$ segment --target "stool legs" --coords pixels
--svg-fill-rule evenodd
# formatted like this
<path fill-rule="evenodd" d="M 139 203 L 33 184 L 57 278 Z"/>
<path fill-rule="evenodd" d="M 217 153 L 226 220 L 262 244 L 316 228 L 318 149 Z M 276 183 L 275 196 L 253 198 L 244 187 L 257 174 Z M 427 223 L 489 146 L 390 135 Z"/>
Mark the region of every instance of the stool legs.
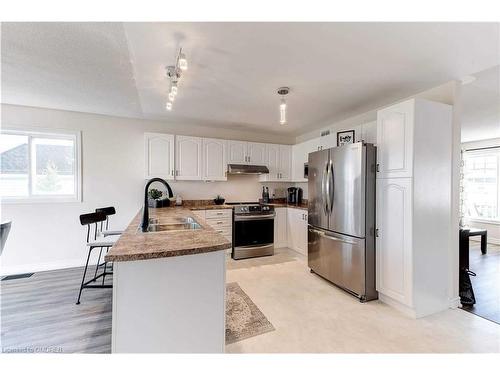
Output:
<path fill-rule="evenodd" d="M 481 252 L 484 256 L 487 252 L 487 234 L 483 234 L 482 236 L 481 234 Z"/>
<path fill-rule="evenodd" d="M 89 250 L 87 259 L 84 271 L 80 288 L 77 301 L 76 303 L 77 305 L 80 304 L 80 299 L 84 284 L 86 274 L 90 257 L 92 249 L 91 247 Z"/>

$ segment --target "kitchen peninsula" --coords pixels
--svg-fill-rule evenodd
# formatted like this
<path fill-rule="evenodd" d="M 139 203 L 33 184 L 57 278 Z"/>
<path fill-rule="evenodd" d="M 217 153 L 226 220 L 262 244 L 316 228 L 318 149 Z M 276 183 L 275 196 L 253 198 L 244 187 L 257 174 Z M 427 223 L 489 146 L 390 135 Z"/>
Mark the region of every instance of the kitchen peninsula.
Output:
<path fill-rule="evenodd" d="M 121 237 L 106 256 L 106 261 L 113 261 L 112 353 L 220 353 L 224 352 L 225 336 L 225 250 L 231 247 L 231 243 L 188 208 L 166 208 L 150 209 L 150 220 L 153 224 L 152 231 L 143 233 L 140 228 L 142 210 L 137 214 Z"/>

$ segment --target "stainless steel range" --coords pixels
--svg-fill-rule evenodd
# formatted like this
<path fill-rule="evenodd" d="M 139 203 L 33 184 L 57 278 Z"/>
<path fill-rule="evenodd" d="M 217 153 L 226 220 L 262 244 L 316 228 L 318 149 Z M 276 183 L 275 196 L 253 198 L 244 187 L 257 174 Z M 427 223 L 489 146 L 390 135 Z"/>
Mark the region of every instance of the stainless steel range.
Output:
<path fill-rule="evenodd" d="M 234 239 L 233 244 L 232 259 L 241 259 L 264 256 L 274 255 L 274 220 L 275 216 L 274 207 L 268 205 L 256 203 L 228 203 L 234 205 L 234 212 L 233 235 Z"/>

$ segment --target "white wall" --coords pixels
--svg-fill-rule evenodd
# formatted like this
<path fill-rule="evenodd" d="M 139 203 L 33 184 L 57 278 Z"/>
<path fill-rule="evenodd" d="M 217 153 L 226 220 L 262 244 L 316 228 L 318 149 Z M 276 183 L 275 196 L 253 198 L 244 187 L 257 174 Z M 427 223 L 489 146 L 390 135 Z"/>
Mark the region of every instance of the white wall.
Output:
<path fill-rule="evenodd" d="M 73 112 L 7 105 L 2 105 L 2 127 L 63 129 L 82 130 L 82 165 L 83 175 L 82 203 L 58 203 L 2 204 L 1 220 L 13 219 L 13 226 L 1 259 L 0 275 L 83 265 L 86 255 L 84 243 L 85 230 L 79 223 L 79 215 L 99 207 L 112 205 L 116 207 L 118 213 L 111 220 L 112 227 L 125 227 L 141 207 L 144 184 L 144 169 L 143 132 L 156 132 L 282 143 L 291 142 L 289 138 L 254 132 L 250 134 L 229 129 L 218 129 L 135 119 L 129 119 Z M 209 199 L 218 194 L 224 195 L 227 200 L 255 200 L 260 197 L 262 186 L 257 176 L 229 177 L 228 182 L 176 182 L 172 184 L 175 193 L 179 193 L 185 199 Z M 266 184 L 272 189 L 283 184 Z"/>
<path fill-rule="evenodd" d="M 475 228 L 487 229 L 488 233 L 488 243 L 500 244 L 500 224 L 488 222 L 469 220 L 465 219 L 465 225 Z M 462 143 L 462 149 L 464 150 L 478 148 L 495 146 L 500 147 L 500 138 L 493 138 L 486 140 L 478 141 Z M 480 240 L 480 237 L 473 237 L 472 240 Z"/>

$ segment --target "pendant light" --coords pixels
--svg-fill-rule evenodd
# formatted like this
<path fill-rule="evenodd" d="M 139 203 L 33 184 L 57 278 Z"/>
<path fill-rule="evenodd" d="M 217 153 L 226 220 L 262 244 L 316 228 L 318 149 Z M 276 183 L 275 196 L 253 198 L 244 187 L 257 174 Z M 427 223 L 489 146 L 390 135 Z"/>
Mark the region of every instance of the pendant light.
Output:
<path fill-rule="evenodd" d="M 285 97 L 289 92 L 289 88 L 287 87 L 281 87 L 277 90 L 277 94 L 281 96 L 279 110 L 280 108 L 280 124 L 283 125 L 287 124 L 286 114 L 287 106 L 286 100 Z"/>
<path fill-rule="evenodd" d="M 168 96 L 168 100 L 165 106 L 167 111 L 171 111 L 173 107 L 173 103 L 179 91 L 178 87 L 178 83 L 182 76 L 183 71 L 187 70 L 188 65 L 187 62 L 186 55 L 182 52 L 182 48 L 180 48 L 177 56 L 175 65 L 166 66 L 166 75 L 170 81 L 170 88 L 167 95 Z"/>

